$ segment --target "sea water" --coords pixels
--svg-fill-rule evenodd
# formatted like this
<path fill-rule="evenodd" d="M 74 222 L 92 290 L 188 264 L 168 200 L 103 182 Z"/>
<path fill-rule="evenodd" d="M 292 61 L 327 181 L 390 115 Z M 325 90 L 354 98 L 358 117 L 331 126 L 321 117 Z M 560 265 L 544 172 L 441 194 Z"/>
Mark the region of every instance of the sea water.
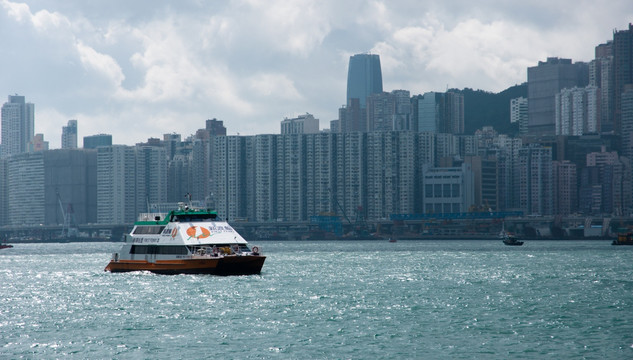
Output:
<path fill-rule="evenodd" d="M 145 272 L 112 274 L 102 271 L 121 243 L 18 244 L 13 248 L 0 250 L 0 358 L 50 359 L 55 358 L 99 359 L 259 359 L 263 358 L 314 359 L 504 359 L 515 358 L 538 359 L 633 359 L 633 247 L 612 246 L 606 241 L 527 241 L 523 247 L 507 247 L 499 241 L 363 241 L 338 242 L 268 241 L 259 243 L 268 257 L 260 275 L 223 277 L 204 275 L 157 275 Z"/>

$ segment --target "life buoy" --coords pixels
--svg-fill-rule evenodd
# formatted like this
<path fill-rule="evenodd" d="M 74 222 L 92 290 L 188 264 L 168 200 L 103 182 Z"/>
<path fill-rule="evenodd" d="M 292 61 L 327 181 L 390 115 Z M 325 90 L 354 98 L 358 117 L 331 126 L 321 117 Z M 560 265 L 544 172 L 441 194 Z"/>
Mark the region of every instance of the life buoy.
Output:
<path fill-rule="evenodd" d="M 259 247 L 257 246 L 253 246 L 252 249 L 252 253 L 255 254 L 259 254 Z"/>
<path fill-rule="evenodd" d="M 175 238 L 178 233 L 178 228 L 174 228 L 171 233 L 171 237 L 174 238 Z"/>

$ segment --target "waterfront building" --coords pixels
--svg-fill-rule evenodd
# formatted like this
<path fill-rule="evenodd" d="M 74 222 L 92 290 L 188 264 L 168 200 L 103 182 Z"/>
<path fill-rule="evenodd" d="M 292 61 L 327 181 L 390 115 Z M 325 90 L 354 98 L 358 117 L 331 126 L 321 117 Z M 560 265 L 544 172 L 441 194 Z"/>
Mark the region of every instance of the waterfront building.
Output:
<path fill-rule="evenodd" d="M 319 119 L 314 118 L 312 114 L 307 113 L 304 115 L 299 115 L 298 117 L 289 119 L 285 118 L 281 123 L 281 134 L 313 134 L 319 132 Z"/>
<path fill-rule="evenodd" d="M 190 177 L 191 169 L 191 159 L 190 155 L 179 154 L 175 154 L 168 163 L 167 178 L 168 183 L 167 190 L 167 203 L 175 203 L 185 201 L 184 195 L 191 191 L 191 181 Z M 168 147 L 165 151 L 169 151 Z"/>
<path fill-rule="evenodd" d="M 336 137 L 336 184 L 333 188 L 333 196 L 335 204 L 335 210 L 338 215 L 342 215 L 348 219 L 353 220 L 359 210 L 366 208 L 366 168 L 367 166 L 366 147 L 367 136 L 363 133 L 355 132 L 357 133 L 345 133 Z"/>
<path fill-rule="evenodd" d="M 26 103 L 24 96 L 14 95 L 9 95 L 7 102 L 3 104 L 0 115 L 1 119 L 0 127 L 1 129 L 1 136 L 2 150 L 1 157 L 7 157 L 16 154 L 24 153 L 29 151 L 29 145 L 32 141 L 34 137 L 34 104 L 30 103 Z"/>
<path fill-rule="evenodd" d="M 422 169 L 423 187 L 423 196 L 422 198 L 424 213 L 429 214 L 456 213 L 467 212 L 474 203 L 474 182 L 472 170 L 468 164 L 464 163 L 458 167 L 431 167 L 427 165 Z"/>
<path fill-rule="evenodd" d="M 103 224 L 118 224 L 133 223 L 137 217 L 136 198 L 137 194 L 136 189 L 136 168 L 135 148 L 131 146 L 121 145 L 112 145 L 110 146 L 98 146 L 97 152 L 97 222 Z"/>
<path fill-rule="evenodd" d="M 204 204 L 209 199 L 211 194 L 210 189 L 210 185 L 214 180 L 211 172 L 212 164 L 212 160 L 215 160 L 211 152 L 211 145 L 209 133 L 203 129 L 199 129 L 191 141 L 192 150 L 191 148 L 191 187 L 189 193 L 194 201 L 198 201 Z"/>
<path fill-rule="evenodd" d="M 255 162 L 252 156 L 254 137 L 246 136 L 220 136 L 213 139 L 213 152 L 215 159 L 213 166 L 214 180 L 212 184 L 212 191 L 215 208 L 221 218 L 230 221 L 253 218 L 254 214 L 254 205 L 255 177 L 253 170 Z"/>
<path fill-rule="evenodd" d="M 15 226 L 40 224 L 47 225 L 64 225 L 64 220 L 68 215 L 70 224 L 83 224 L 96 222 L 97 216 L 96 169 L 96 152 L 71 149 L 52 150 L 14 155 L 7 159 L 7 179 L 6 190 L 8 197 L 7 209 L 9 214 L 8 223 Z"/>
<path fill-rule="evenodd" d="M 99 134 L 95 135 L 87 136 L 83 138 L 83 149 L 95 149 L 100 146 L 112 146 L 112 135 L 108 134 Z"/>
<path fill-rule="evenodd" d="M 367 188 L 366 213 L 365 217 L 373 220 L 389 218 L 389 214 L 406 214 L 415 212 L 415 184 L 416 148 L 415 133 L 390 131 L 391 132 L 376 132 L 368 133 L 366 143 L 367 168 L 366 184 Z"/>
<path fill-rule="evenodd" d="M 261 222 L 277 220 L 277 204 L 275 200 L 276 196 L 277 182 L 277 140 L 280 135 L 272 135 L 256 135 L 254 143 L 254 154 L 255 164 L 254 168 L 255 174 L 255 220 Z"/>
<path fill-rule="evenodd" d="M 565 88 L 582 87 L 588 85 L 588 68 L 587 64 L 579 62 L 572 64 L 571 59 L 561 59 L 554 57 L 550 57 L 545 62 L 539 61 L 538 66 L 528 68 L 528 126 L 530 135 L 555 135 L 555 95 Z"/>
<path fill-rule="evenodd" d="M 78 129 L 77 120 L 69 120 L 66 126 L 62 127 L 61 146 L 62 149 L 75 149 L 78 147 L 77 140 L 78 142 L 77 133 Z"/>
<path fill-rule="evenodd" d="M 530 144 L 519 149 L 518 157 L 519 193 L 519 207 L 525 214 L 546 215 L 552 215 L 553 210 L 552 167 L 552 148 L 535 144 Z"/>
<path fill-rule="evenodd" d="M 326 214 L 330 214 L 335 211 L 332 199 L 332 188 L 334 184 L 336 167 L 334 154 L 337 134 L 333 133 L 321 133 L 317 134 L 310 134 L 305 136 L 306 180 L 306 213 L 308 217 Z"/>
<path fill-rule="evenodd" d="M 528 133 L 528 102 L 527 98 L 523 97 L 511 99 L 510 108 L 510 119 L 511 123 L 519 123 L 519 134 L 523 135 Z"/>
<path fill-rule="evenodd" d="M 375 54 L 357 54 L 350 57 L 348 69 L 347 86 L 347 99 L 346 103 L 349 107 L 351 103 L 351 99 L 358 99 L 360 108 L 365 108 L 366 104 L 366 99 L 369 95 L 382 93 L 383 89 L 381 68 L 379 55 Z"/>
<path fill-rule="evenodd" d="M 136 160 L 136 169 L 135 173 L 136 183 L 136 213 L 146 212 L 150 212 L 154 209 L 147 208 L 153 204 L 163 204 L 167 202 L 167 178 L 168 162 L 166 154 L 166 149 L 162 146 L 140 144 L 135 146 L 134 153 Z"/>
<path fill-rule="evenodd" d="M 553 214 L 566 216 L 576 212 L 577 206 L 577 172 L 576 165 L 569 161 L 565 160 L 563 161 L 553 161 L 552 165 L 553 185 L 554 194 L 553 195 Z"/>
<path fill-rule="evenodd" d="M 276 185 L 276 205 L 278 218 L 287 221 L 298 221 L 307 220 L 307 215 L 305 211 L 305 196 L 306 192 L 304 136 L 300 134 L 288 134 L 278 136 L 277 144 Z"/>
<path fill-rule="evenodd" d="M 0 226 L 8 225 L 8 188 L 7 165 L 7 159 L 0 157 L 0 219 Z"/>

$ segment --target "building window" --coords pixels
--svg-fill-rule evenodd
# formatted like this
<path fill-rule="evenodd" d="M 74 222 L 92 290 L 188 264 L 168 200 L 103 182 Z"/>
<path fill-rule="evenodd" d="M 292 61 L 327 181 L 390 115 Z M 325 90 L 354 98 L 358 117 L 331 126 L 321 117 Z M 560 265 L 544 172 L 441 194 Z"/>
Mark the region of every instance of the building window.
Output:
<path fill-rule="evenodd" d="M 453 197 L 457 198 L 461 196 L 460 193 L 460 185 L 458 184 L 453 184 L 452 187 L 452 197 Z"/>

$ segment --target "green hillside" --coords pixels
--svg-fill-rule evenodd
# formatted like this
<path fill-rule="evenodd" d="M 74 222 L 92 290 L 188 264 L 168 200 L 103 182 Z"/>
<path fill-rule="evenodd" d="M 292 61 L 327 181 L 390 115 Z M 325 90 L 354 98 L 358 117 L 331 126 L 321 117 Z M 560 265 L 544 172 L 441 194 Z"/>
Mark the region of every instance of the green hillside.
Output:
<path fill-rule="evenodd" d="M 450 90 L 464 94 L 465 120 L 465 134 L 473 134 L 477 130 L 485 126 L 492 126 L 497 132 L 514 136 L 518 134 L 518 124 L 510 124 L 510 100 L 519 97 L 527 97 L 527 83 L 513 86 L 499 93 L 494 93 L 466 88 L 462 90 Z"/>

